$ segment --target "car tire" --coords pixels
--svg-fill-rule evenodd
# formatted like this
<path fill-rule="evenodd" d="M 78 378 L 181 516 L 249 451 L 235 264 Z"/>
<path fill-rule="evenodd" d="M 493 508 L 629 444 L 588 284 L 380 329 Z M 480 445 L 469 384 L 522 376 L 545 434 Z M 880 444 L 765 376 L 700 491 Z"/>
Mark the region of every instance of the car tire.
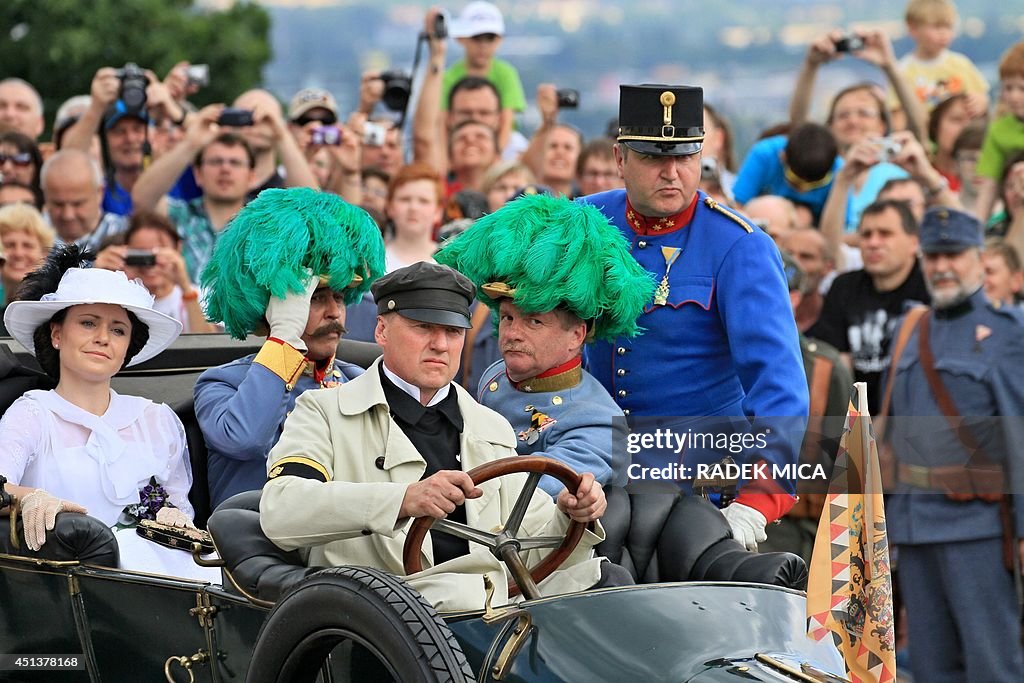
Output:
<path fill-rule="evenodd" d="M 448 627 L 421 595 L 396 576 L 379 570 L 363 567 L 337 567 L 318 572 L 287 591 L 270 612 L 261 628 L 246 678 L 246 683 L 301 683 L 315 681 L 327 654 L 346 641 L 360 644 L 377 658 L 373 665 L 390 670 L 393 679 L 404 682 L 447 683 L 474 681 L 474 676 L 458 642 Z"/>

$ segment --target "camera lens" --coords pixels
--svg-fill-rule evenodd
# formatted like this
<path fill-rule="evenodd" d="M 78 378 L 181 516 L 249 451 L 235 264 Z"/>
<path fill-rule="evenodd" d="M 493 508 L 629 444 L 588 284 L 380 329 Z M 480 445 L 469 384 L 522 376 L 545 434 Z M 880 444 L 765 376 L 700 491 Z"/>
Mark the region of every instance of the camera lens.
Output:
<path fill-rule="evenodd" d="M 404 111 L 407 106 L 411 92 L 411 78 L 400 72 L 385 72 L 380 76 L 384 83 L 384 91 L 382 100 L 386 107 L 394 111 Z"/>

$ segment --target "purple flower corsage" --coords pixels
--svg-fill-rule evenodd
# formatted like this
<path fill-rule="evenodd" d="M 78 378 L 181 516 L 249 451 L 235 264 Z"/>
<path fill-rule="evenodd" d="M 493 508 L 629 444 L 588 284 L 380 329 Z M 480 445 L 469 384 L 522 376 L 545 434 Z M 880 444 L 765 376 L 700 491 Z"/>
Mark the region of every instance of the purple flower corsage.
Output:
<path fill-rule="evenodd" d="M 169 501 L 169 497 L 163 485 L 157 482 L 155 477 L 151 477 L 150 482 L 139 491 L 140 503 L 126 506 L 122 512 L 122 521 L 128 525 L 133 525 L 143 520 L 156 520 L 157 512 L 164 507 L 176 507 Z"/>

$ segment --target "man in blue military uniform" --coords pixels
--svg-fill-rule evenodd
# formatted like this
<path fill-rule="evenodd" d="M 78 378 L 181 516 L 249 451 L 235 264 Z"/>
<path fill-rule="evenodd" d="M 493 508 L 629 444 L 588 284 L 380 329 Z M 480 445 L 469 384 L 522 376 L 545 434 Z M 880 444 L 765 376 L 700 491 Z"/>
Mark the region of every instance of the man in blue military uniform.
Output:
<path fill-rule="evenodd" d="M 728 416 L 754 418 L 754 430 L 767 435 L 767 448 L 740 453 L 741 465 L 763 460 L 771 466 L 797 462 L 809 402 L 797 335 L 779 252 L 769 236 L 698 190 L 703 136 L 703 92 L 695 86 L 625 85 L 620 88 L 619 131 L 614 155 L 626 187 L 580 199 L 599 208 L 626 238 L 636 259 L 658 282 L 654 300 L 637 321 L 647 331 L 635 340 L 621 338 L 591 345 L 587 352 L 589 368 L 630 418 L 671 416 L 680 431 L 697 416 Z M 743 480 L 735 503 L 724 510 L 736 537 L 752 549 L 765 538 L 765 523 L 776 520 L 793 505 L 795 486 L 792 478 Z"/>
<path fill-rule="evenodd" d="M 194 389 L 196 415 L 208 448 L 209 488 L 212 508 L 238 492 L 261 489 L 266 481 L 266 456 L 277 441 L 298 396 L 308 390 L 335 386 L 363 373 L 360 367 L 334 359 L 338 343 L 345 330 L 345 304 L 355 302 L 383 270 L 383 244 L 376 226 L 366 212 L 329 194 L 296 188 L 264 191 L 234 218 L 230 228 L 218 242 L 202 280 L 208 287 L 207 311 L 212 320 L 224 321 L 229 332 L 240 339 L 259 330 L 269 335 L 259 352 L 203 372 Z"/>
<path fill-rule="evenodd" d="M 1024 530 L 1024 457 L 1019 449 L 1024 440 L 1024 324 L 1016 311 L 990 304 L 982 289 L 984 273 L 980 255 L 982 227 L 972 215 L 950 209 L 935 207 L 926 213 L 919 232 L 924 275 L 932 297 L 932 310 L 920 307 L 906 315 L 897 338 L 883 407 L 892 406 L 886 432 L 896 462 L 887 470 L 896 476 L 887 504 L 889 540 L 898 546 L 899 584 L 907 610 L 909 653 L 914 679 L 924 681 L 1024 681 L 1019 608 L 1012 573 L 1006 569 L 1024 549 L 1019 539 Z"/>
<path fill-rule="evenodd" d="M 606 339 L 637 334 L 636 319 L 651 299 L 655 283 L 633 259 L 617 230 L 595 208 L 541 194 L 527 195 L 482 218 L 440 252 L 436 259 L 461 271 L 477 285 L 479 301 L 498 311 L 498 340 L 503 358 L 482 373 L 477 399 L 509 420 L 517 434 L 516 449 L 519 454 L 538 454 L 561 460 L 579 472 L 590 472 L 604 486 L 623 476 L 627 434 L 625 416 L 601 384 L 582 368 L 582 349 L 589 332 Z M 542 479 L 539 486 L 555 498 L 564 487 L 549 475 Z M 620 457 L 613 460 L 614 449 Z"/>

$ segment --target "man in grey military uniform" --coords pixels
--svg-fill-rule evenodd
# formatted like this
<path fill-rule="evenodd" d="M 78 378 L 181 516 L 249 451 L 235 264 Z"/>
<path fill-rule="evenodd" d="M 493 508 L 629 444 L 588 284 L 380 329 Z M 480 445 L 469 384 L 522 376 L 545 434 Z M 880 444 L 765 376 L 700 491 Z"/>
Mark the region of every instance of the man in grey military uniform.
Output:
<path fill-rule="evenodd" d="M 517 453 L 544 455 L 564 462 L 574 469 L 593 473 L 599 484 L 624 483 L 627 430 L 624 414 L 600 383 L 582 368 L 582 348 L 589 335 L 630 334 L 637 330 L 635 322 L 653 293 L 653 281 L 633 259 L 617 230 L 593 207 L 541 194 L 524 196 L 483 217 L 436 255 L 437 260 L 461 271 L 478 286 L 478 299 L 499 314 L 498 333 L 502 359 L 489 367 L 480 378 L 477 400 L 504 416 L 514 426 Z M 560 482 L 547 475 L 539 485 L 554 498 L 564 489 Z M 613 450 L 621 456 L 613 463 Z M 494 244 L 503 244 L 503 249 L 490 248 Z"/>
<path fill-rule="evenodd" d="M 1021 450 L 1024 434 L 1024 326 L 1017 312 L 991 304 L 982 292 L 981 225 L 973 216 L 953 209 L 933 208 L 926 213 L 919 232 L 924 274 L 934 307 L 907 312 L 897 334 L 883 408 L 891 404 L 886 432 L 895 462 L 882 468 L 891 474 L 887 504 L 889 540 L 898 547 L 898 577 L 907 612 L 910 666 L 916 681 L 1024 681 L 1020 617 L 1013 576 L 1007 568 L 1024 549 L 1024 454 Z"/>

